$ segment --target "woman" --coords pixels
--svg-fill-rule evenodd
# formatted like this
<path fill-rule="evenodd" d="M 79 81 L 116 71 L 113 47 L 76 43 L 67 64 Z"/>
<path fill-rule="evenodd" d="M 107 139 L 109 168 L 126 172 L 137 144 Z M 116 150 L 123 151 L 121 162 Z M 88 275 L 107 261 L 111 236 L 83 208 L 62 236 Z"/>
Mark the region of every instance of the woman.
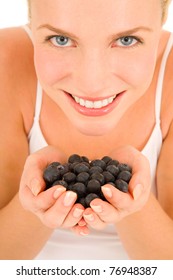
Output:
<path fill-rule="evenodd" d="M 173 84 L 171 79 L 173 54 L 172 50 L 173 36 L 162 28 L 170 1 L 118 1 L 114 0 L 104 1 L 97 0 L 91 1 L 29 0 L 30 22 L 27 27 L 1 31 L 1 52 L 2 56 L 1 69 L 1 102 L 1 127 L 2 131 L 1 142 L 2 161 L 1 174 L 1 258 L 12 259 L 18 258 L 61 259 L 173 259 L 173 250 L 172 167 L 173 159 L 171 143 L 172 137 L 173 100 L 172 95 Z M 108 202 L 96 199 L 91 202 L 91 207 L 84 209 L 82 205 L 75 204 L 76 194 L 57 185 L 45 191 L 45 185 L 42 177 L 44 168 L 53 161 L 65 162 L 69 155 L 74 153 L 85 155 L 92 160 L 108 155 L 132 166 L 133 174 L 129 187 L 129 193 L 122 193 L 109 184 L 101 188 Z"/>

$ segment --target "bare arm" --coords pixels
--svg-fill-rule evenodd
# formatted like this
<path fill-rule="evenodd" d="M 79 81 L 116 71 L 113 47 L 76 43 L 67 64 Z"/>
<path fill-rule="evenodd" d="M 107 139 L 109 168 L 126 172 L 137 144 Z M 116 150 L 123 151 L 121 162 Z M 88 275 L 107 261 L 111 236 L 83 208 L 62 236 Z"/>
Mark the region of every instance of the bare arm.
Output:
<path fill-rule="evenodd" d="M 172 170 L 173 162 L 173 123 L 165 140 L 162 148 L 158 166 L 157 175 L 158 200 L 151 194 L 147 203 L 142 210 L 132 215 L 127 217 L 116 225 L 120 236 L 126 249 L 132 259 L 173 259 L 173 220 L 172 222 L 173 214 L 173 174 Z"/>
<path fill-rule="evenodd" d="M 13 115 L 12 118 L 17 125 L 12 124 L 13 121 L 9 122 L 8 128 L 4 127 L 4 113 L 2 118 L 0 116 L 1 128 L 2 133 L 0 141 L 1 166 L 0 171 L 0 208 L 1 206 L 0 214 L 0 222 L 1 226 L 0 237 L 0 259 L 29 259 L 35 256 L 41 248 L 49 236 L 51 231 L 44 227 L 36 217 L 22 208 L 19 201 L 17 192 L 18 192 L 19 183 L 25 159 L 28 152 L 27 141 L 23 132 L 18 130 L 19 122 Z M 9 134 L 7 130 L 11 130 Z M 9 126 L 13 125 L 13 127 Z"/>
<path fill-rule="evenodd" d="M 24 210 L 20 204 L 18 197 L 18 192 L 19 184 L 25 160 L 28 154 L 28 142 L 24 127 L 19 96 L 24 89 L 22 87 L 22 80 L 24 77 L 25 66 L 22 61 L 24 61 L 21 50 L 18 45 L 11 47 L 11 42 L 15 42 L 18 36 L 22 37 L 20 33 L 6 30 L 0 32 L 0 97 L 1 101 L 0 108 L 0 126 L 1 130 L 0 143 L 0 221 L 1 228 L 0 233 L 0 259 L 29 259 L 34 257 L 39 251 L 51 233 L 51 230 L 42 225 L 36 216 Z M 5 36 L 9 32 L 9 36 Z"/>

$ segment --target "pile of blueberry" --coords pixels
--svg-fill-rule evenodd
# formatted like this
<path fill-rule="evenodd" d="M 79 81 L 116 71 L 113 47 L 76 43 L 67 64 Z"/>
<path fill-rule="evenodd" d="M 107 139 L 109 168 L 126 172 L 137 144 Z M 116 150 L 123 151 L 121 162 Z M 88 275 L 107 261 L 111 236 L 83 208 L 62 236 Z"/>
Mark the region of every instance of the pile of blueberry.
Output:
<path fill-rule="evenodd" d="M 115 160 L 108 156 L 105 156 L 101 159 L 97 159 L 90 161 L 87 157 L 78 155 L 79 154 L 72 154 L 68 159 L 67 163 L 63 164 L 59 162 L 53 162 L 45 168 L 43 175 L 44 180 L 46 184 L 46 189 L 56 185 L 60 185 L 64 186 L 68 190 L 73 191 L 77 193 L 77 199 L 76 203 L 81 203 L 85 208 L 89 206 L 91 201 L 95 198 L 100 198 L 106 201 L 106 199 L 103 194 L 100 187 L 106 184 L 110 184 L 117 188 L 123 192 L 128 192 L 128 184 L 132 176 L 132 168 L 128 165 Z"/>

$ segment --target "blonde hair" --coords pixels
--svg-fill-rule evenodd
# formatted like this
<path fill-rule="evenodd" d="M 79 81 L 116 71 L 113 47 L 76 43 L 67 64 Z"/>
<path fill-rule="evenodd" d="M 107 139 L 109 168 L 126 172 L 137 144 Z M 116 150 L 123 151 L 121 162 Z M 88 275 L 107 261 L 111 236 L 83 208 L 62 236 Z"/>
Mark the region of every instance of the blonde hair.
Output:
<path fill-rule="evenodd" d="M 162 10 L 162 22 L 164 23 L 165 22 L 167 18 L 169 5 L 171 1 L 172 0 L 161 0 Z"/>
<path fill-rule="evenodd" d="M 171 1 L 172 0 L 161 0 L 162 12 L 162 23 L 164 23 L 166 21 L 168 13 L 168 8 Z M 28 17 L 30 21 L 31 18 L 31 0 L 27 0 L 28 8 Z"/>

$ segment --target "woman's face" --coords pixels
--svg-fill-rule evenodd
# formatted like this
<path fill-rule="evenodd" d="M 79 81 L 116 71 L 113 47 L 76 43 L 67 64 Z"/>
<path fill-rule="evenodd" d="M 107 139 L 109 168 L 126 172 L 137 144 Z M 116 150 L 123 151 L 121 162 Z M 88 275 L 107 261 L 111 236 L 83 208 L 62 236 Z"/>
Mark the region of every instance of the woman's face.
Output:
<path fill-rule="evenodd" d="M 160 1 L 156 0 L 148 0 L 144 1 L 134 0 L 125 0 L 121 1 L 117 0 L 89 0 L 85 1 L 79 0 L 32 0 L 31 19 L 31 27 L 33 34 L 33 40 L 35 52 L 35 65 L 37 74 L 41 84 L 46 93 L 54 100 L 74 126 L 82 133 L 89 135 L 103 135 L 113 130 L 118 122 L 131 105 L 139 99 L 145 92 L 151 83 L 156 61 L 156 56 L 161 30 L 161 8 Z"/>

